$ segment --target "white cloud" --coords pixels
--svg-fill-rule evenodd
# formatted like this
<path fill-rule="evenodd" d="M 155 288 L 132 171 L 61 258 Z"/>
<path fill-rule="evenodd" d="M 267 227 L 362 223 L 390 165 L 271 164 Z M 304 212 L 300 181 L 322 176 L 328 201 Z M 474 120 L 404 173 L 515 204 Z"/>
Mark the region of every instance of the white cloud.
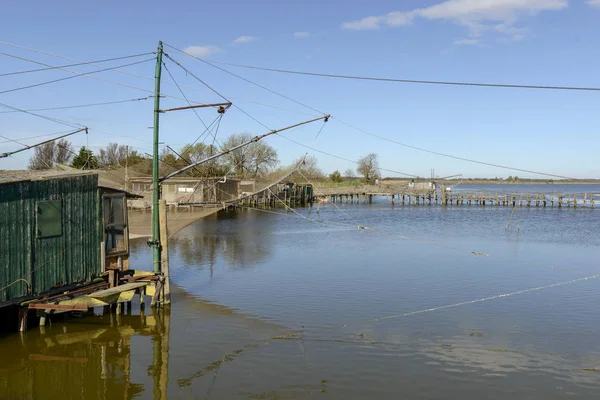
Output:
<path fill-rule="evenodd" d="M 306 38 L 311 36 L 311 33 L 309 32 L 294 32 L 293 36 L 295 37 L 293 38 Z"/>
<path fill-rule="evenodd" d="M 251 42 L 257 40 L 257 38 L 252 36 L 240 36 L 233 41 L 233 44 L 242 44 Z"/>
<path fill-rule="evenodd" d="M 184 49 L 184 52 L 190 55 L 197 57 L 204 57 L 214 53 L 217 53 L 222 51 L 219 47 L 211 45 L 206 45 L 208 46 L 190 46 Z"/>
<path fill-rule="evenodd" d="M 587 0 L 586 2 L 589 6 L 596 7 L 600 7 L 600 0 Z"/>
<path fill-rule="evenodd" d="M 459 45 L 476 45 L 480 43 L 480 39 L 471 38 L 469 39 L 454 40 L 454 44 Z"/>
<path fill-rule="evenodd" d="M 487 30 L 492 30 L 511 37 L 515 40 L 520 40 L 524 33 L 524 29 L 513 27 L 520 15 L 535 15 L 543 11 L 554 11 L 563 9 L 568 6 L 567 0 L 448 0 L 432 6 L 406 11 L 398 11 L 379 16 L 370 16 L 359 20 L 342 23 L 342 28 L 346 29 L 361 30 L 378 29 L 383 26 L 392 27 L 411 25 L 416 19 L 421 18 L 429 20 L 448 20 L 467 28 L 471 37 L 477 37 Z M 600 0 L 588 0 L 589 4 L 600 4 Z"/>

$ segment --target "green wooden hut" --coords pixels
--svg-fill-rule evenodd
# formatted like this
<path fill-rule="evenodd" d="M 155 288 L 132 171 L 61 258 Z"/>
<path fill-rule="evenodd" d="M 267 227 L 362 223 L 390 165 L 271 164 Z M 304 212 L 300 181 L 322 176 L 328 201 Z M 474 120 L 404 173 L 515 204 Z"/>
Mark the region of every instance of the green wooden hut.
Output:
<path fill-rule="evenodd" d="M 127 266 L 128 247 L 127 210 L 125 191 L 98 187 L 98 173 L 94 171 L 64 170 L 43 171 L 0 171 L 0 308 L 21 302 L 29 298 L 37 298 L 59 292 L 69 287 L 90 282 L 101 275 L 107 267 Z"/>

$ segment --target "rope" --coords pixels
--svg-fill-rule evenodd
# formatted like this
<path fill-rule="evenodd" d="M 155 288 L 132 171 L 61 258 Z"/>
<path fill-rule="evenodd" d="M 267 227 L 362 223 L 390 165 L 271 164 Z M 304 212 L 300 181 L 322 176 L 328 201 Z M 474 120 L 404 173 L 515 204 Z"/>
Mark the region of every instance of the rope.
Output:
<path fill-rule="evenodd" d="M 196 57 L 183 51 L 168 44 L 164 43 L 164 45 L 173 49 L 179 52 L 184 55 L 198 60 L 204 63 L 222 71 L 228 74 L 236 77 L 260 88 L 274 94 L 286 99 L 311 110 L 323 115 L 327 114 L 307 105 L 286 96 L 245 78 L 218 66 L 198 57 Z"/>
<path fill-rule="evenodd" d="M 116 67 L 106 68 L 88 72 L 75 74 L 75 75 L 39 83 L 6 90 L 0 92 L 0 94 L 3 94 L 12 92 L 41 86 L 71 79 L 96 73 L 108 71 L 113 70 L 116 68 L 122 68 L 139 64 L 154 60 L 154 58 L 144 60 L 140 61 L 122 65 Z"/>
<path fill-rule="evenodd" d="M 173 82 L 177 87 L 181 94 L 186 100 L 189 106 L 192 106 L 192 104 L 187 97 L 183 91 L 180 86 L 176 81 L 174 77 L 171 73 L 166 64 L 163 61 L 163 65 Z M 198 113 L 196 109 L 192 109 L 192 110 L 196 116 L 200 121 L 205 128 L 205 129 L 204 133 L 209 132 L 208 127 Z M 223 114 L 219 114 L 220 117 Z"/>
<path fill-rule="evenodd" d="M 152 94 L 152 97 L 155 97 L 155 91 L 119 82 L 90 75 L 86 75 L 70 69 L 64 68 L 49 64 L 27 59 L 23 59 L 29 62 L 47 67 L 51 67 L 65 71 L 75 75 L 113 84 L 124 87 L 141 91 Z M 0 40 L 0 44 L 3 44 L 28 50 L 43 54 L 66 59 L 70 59 L 70 58 L 57 55 L 22 46 L 9 43 Z M 114 71 L 124 74 L 153 80 L 156 78 L 149 78 L 141 75 L 128 73 L 128 72 L 119 70 L 117 66 Z M 161 97 L 166 97 L 178 100 L 185 100 L 185 99 L 178 97 L 161 93 Z M 204 103 L 193 101 L 197 104 L 202 104 Z"/>
<path fill-rule="evenodd" d="M 534 85 L 512 84 L 486 83 L 471 82 L 451 81 L 425 80 L 400 79 L 349 75 L 320 73 L 270 68 L 231 63 L 211 60 L 212 63 L 257 70 L 290 74 L 311 76 L 332 78 L 358 80 L 404 83 L 455 86 L 468 86 L 481 87 L 504 88 L 532 89 L 553 90 L 584 91 L 600 91 L 600 87 L 554 86 L 556 85 Z M 189 56 L 210 64 L 207 60 L 190 55 Z M 174 47 L 167 45 L 172 48 Z"/>
<path fill-rule="evenodd" d="M 18 112 L 22 112 L 26 114 L 27 114 L 53 122 L 70 127 L 76 129 L 84 127 L 83 125 L 77 123 L 73 123 L 66 121 L 53 118 L 45 116 L 25 110 L 2 103 L 0 103 L 0 107 L 8 108 Z"/>
<path fill-rule="evenodd" d="M 315 140 L 317 140 L 323 129 L 327 121 L 324 121 L 323 124 L 319 130 L 316 136 L 315 135 Z"/>
<path fill-rule="evenodd" d="M 332 325 L 327 327 L 318 328 L 317 331 L 324 330 L 335 329 L 355 325 L 378 322 L 405 317 L 431 312 L 447 309 L 499 299 L 506 298 L 519 295 L 567 285 L 586 281 L 599 278 L 600 274 L 598 274 L 556 283 L 502 294 L 495 295 L 467 301 L 450 304 L 429 308 L 403 313 L 376 318 L 363 320 L 345 324 Z"/>
<path fill-rule="evenodd" d="M 193 77 L 209 89 L 220 97 L 227 102 L 231 103 L 228 99 L 221 94 L 212 87 L 205 82 L 183 66 L 166 53 L 164 53 L 165 56 L 174 63 L 184 70 L 185 72 Z"/>
<path fill-rule="evenodd" d="M 14 140 L 2 135 L 0 135 L 0 137 L 7 139 L 9 140 L 7 141 L 13 142 L 26 147 L 27 148 L 22 150 L 25 150 L 33 147 L 35 146 L 29 146 L 16 140 Z M 48 164 L 44 158 L 39 158 L 40 161 L 44 164 L 45 164 L 48 169 L 52 169 L 52 166 Z M 51 160 L 51 162 L 56 162 L 53 160 Z"/>
<path fill-rule="evenodd" d="M 86 62 L 81 62 L 73 64 L 37 69 L 20 71 L 5 73 L 0 74 L 0 77 L 6 76 L 23 74 L 50 70 L 70 67 L 77 66 L 87 65 L 97 63 L 113 61 L 143 56 L 153 54 L 152 51 L 148 53 L 144 53 L 133 55 L 99 60 Z M 22 57 L 21 57 L 2 52 L 0 52 L 0 55 L 2 55 L 26 61 L 31 61 L 27 59 Z"/>
<path fill-rule="evenodd" d="M 6 45 L 54 57 L 83 63 L 84 62 L 73 58 L 64 56 L 35 49 L 6 42 L 0 40 L 0 44 Z M 299 111 L 253 101 L 236 97 L 226 96 L 230 99 L 235 99 L 249 103 L 292 112 L 312 116 L 316 115 Z M 114 72 L 143 79 L 154 81 L 154 77 L 145 76 L 140 74 L 115 69 Z M 181 87 L 191 89 L 195 91 L 200 92 L 198 88 L 191 86 L 180 84 Z M 170 85 L 175 85 L 171 82 L 166 81 L 163 83 Z M 146 91 L 151 93 L 155 92 L 139 88 L 135 88 L 137 89 Z M 119 85 L 123 85 L 123 84 L 116 82 L 111 82 Z M 49 67 L 52 68 L 65 68 L 63 67 Z M 36 63 L 35 61 L 29 60 L 28 61 Z M 165 97 L 171 97 L 170 95 Z M 202 104 L 197 102 L 196 102 L 198 104 Z"/>
<path fill-rule="evenodd" d="M 45 108 L 23 110 L 24 112 L 41 111 L 62 110 L 66 109 L 83 108 L 87 107 L 108 105 L 115 104 L 130 102 L 135 102 L 140 101 L 147 100 L 151 98 L 150 96 L 147 97 L 130 99 L 128 100 L 122 100 L 106 102 L 92 103 L 77 105 L 66 106 Z M 20 111 L 0 111 L 0 113 L 14 113 Z"/>
<path fill-rule="evenodd" d="M 351 128 L 374 137 L 384 140 L 406 147 L 436 155 L 473 163 L 511 170 L 553 177 L 564 179 L 574 179 L 569 177 L 553 174 L 546 173 L 485 162 L 433 151 L 415 146 L 408 145 L 385 137 L 373 134 L 356 127 L 337 119 L 341 123 Z M 269 92 L 307 108 L 313 111 L 323 114 L 321 111 L 307 105 L 252 81 L 213 64 L 205 60 L 186 53 L 172 46 L 165 44 L 170 47 L 186 55 L 209 65 Z M 493 84 L 457 83 L 456 84 L 474 86 L 512 87 L 535 88 L 584 90 L 595 90 L 600 91 L 600 88 L 585 88 L 563 87 L 550 86 L 546 87 L 538 86 L 499 85 Z M 450 82 L 409 81 L 415 83 L 455 84 Z"/>
<path fill-rule="evenodd" d="M 18 138 L 18 140 L 26 140 L 39 138 L 44 137 L 52 136 L 56 136 L 70 132 L 71 131 L 61 131 L 59 132 L 58 132 L 47 134 L 40 135 L 27 137 L 23 138 Z M 5 137 L 7 136 L 1 136 L 7 139 L 8 140 L 0 142 L 0 144 L 8 143 L 11 142 L 15 142 L 15 140 Z M 4 113 L 2 112 L 0 112 L 0 113 Z M 23 143 L 18 143 L 21 144 Z"/>
<path fill-rule="evenodd" d="M 560 175 L 547 173 L 514 167 L 481 161 L 439 152 L 415 146 L 410 145 L 382 136 L 372 133 L 352 125 L 337 118 L 336 119 L 337 121 L 346 126 L 357 131 L 379 139 L 405 147 L 435 155 L 467 162 L 483 165 L 504 169 L 551 177 L 563 179 L 576 179 L 571 177 Z"/>

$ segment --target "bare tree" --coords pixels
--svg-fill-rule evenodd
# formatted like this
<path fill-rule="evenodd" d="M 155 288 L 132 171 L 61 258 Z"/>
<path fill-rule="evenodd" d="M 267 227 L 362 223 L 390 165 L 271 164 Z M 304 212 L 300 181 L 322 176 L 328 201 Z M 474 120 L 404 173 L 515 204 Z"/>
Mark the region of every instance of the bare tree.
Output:
<path fill-rule="evenodd" d="M 255 142 L 248 145 L 230 152 L 225 156 L 231 168 L 235 170 L 237 176 L 241 177 L 250 176 L 255 177 L 258 175 L 267 173 L 278 164 L 277 151 L 264 142 Z M 223 147 L 227 149 L 240 145 L 252 139 L 252 135 L 248 133 L 238 133 L 231 136 L 224 142 Z"/>
<path fill-rule="evenodd" d="M 347 178 L 354 178 L 355 176 L 355 174 L 353 170 L 351 169 L 347 169 L 344 173 L 344 177 Z"/>
<path fill-rule="evenodd" d="M 301 173 L 300 178 L 303 176 L 310 181 L 318 180 L 322 180 L 325 176 L 322 170 L 318 166 L 318 158 L 312 156 L 305 157 L 303 165 L 298 169 Z M 298 164 L 301 160 L 297 160 L 294 164 Z M 304 178 L 300 180 L 305 180 Z"/>
<path fill-rule="evenodd" d="M 200 161 L 217 153 L 218 151 L 216 147 L 212 145 L 207 145 L 202 143 L 184 145 L 180 152 L 180 156 L 177 160 L 176 164 L 181 168 L 192 163 Z M 188 171 L 188 175 L 196 176 L 213 177 L 225 175 L 228 171 L 221 159 L 215 159 L 202 164 Z"/>
<path fill-rule="evenodd" d="M 128 156 L 128 146 L 124 145 L 120 145 L 117 143 L 109 143 L 105 149 L 100 149 L 98 153 L 98 162 L 103 166 L 123 166 Z"/>
<path fill-rule="evenodd" d="M 259 175 L 267 173 L 268 171 L 277 166 L 279 161 L 277 157 L 277 153 L 275 149 L 269 146 L 264 143 L 257 142 L 250 145 L 250 147 L 255 146 L 251 149 L 253 158 L 252 163 L 253 173 L 255 177 Z"/>
<path fill-rule="evenodd" d="M 380 177 L 378 158 L 377 154 L 372 153 L 362 158 L 358 161 L 357 173 L 363 176 L 366 183 L 373 183 L 376 179 Z"/>
<path fill-rule="evenodd" d="M 35 148 L 34 154 L 29 161 L 29 169 L 36 170 L 51 169 L 57 164 L 68 164 L 74 154 L 72 145 L 67 139 L 61 139 L 57 142 L 55 141 L 49 142 Z"/>

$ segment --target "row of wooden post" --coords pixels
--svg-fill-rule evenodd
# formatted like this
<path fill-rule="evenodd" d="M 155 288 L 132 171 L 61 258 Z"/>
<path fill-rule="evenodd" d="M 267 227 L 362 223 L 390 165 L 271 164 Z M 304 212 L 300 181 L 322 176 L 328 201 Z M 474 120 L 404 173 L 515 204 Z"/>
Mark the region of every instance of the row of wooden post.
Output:
<path fill-rule="evenodd" d="M 450 193 L 442 192 L 441 196 L 436 192 L 430 192 L 428 193 L 406 193 L 392 194 L 388 193 L 382 194 L 373 193 L 353 194 L 329 194 L 321 197 L 327 198 L 334 203 L 352 203 L 357 202 L 372 203 L 374 196 L 385 196 L 391 198 L 391 204 L 398 202 L 402 204 L 439 204 L 443 205 L 460 204 L 465 204 L 509 206 L 525 206 L 530 207 L 534 205 L 537 207 L 558 206 L 559 208 L 565 206 L 577 208 L 581 206 L 595 208 L 595 195 L 587 193 L 583 194 L 583 203 L 580 204 L 576 194 L 561 195 L 529 194 L 518 195 L 512 194 L 503 194 L 487 195 L 479 193 L 461 192 L 454 192 Z"/>

